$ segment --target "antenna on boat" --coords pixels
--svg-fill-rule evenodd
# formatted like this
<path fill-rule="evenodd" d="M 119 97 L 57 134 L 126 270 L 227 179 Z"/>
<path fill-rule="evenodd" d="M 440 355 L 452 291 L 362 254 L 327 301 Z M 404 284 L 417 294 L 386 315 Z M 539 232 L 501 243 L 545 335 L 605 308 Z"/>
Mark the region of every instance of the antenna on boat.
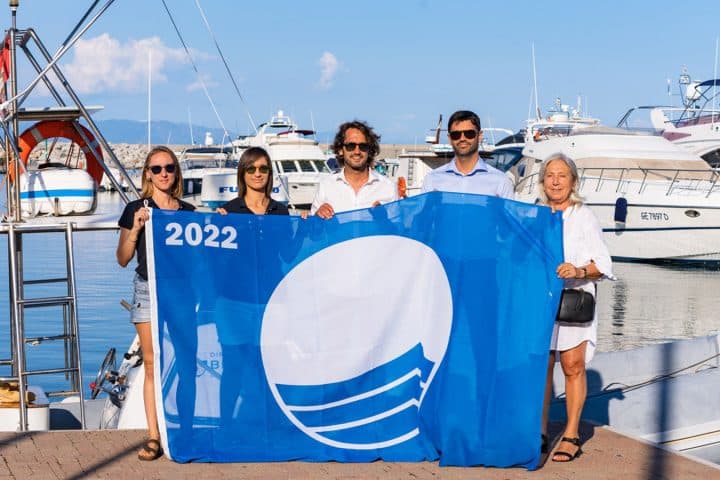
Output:
<path fill-rule="evenodd" d="M 538 100 L 537 78 L 536 67 L 534 42 L 532 45 L 532 57 L 533 79 L 533 88 L 534 92 L 535 108 L 537 115 L 538 121 L 541 117 Z"/>
<path fill-rule="evenodd" d="M 192 123 L 191 116 L 191 112 L 189 106 L 188 107 L 188 118 L 189 126 L 191 141 L 191 145 L 195 145 L 193 133 Z"/>
<path fill-rule="evenodd" d="M 148 102 L 147 109 L 148 113 L 147 126 L 147 151 L 150 152 L 151 146 L 151 106 L 152 102 L 151 98 L 152 90 L 152 49 L 148 49 Z"/>
<path fill-rule="evenodd" d="M 717 92 L 718 86 L 718 53 L 720 38 L 716 37 L 715 59 L 714 64 L 713 87 L 715 88 L 715 92 Z M 715 125 L 716 113 L 715 115 L 717 94 L 714 94 L 712 98 L 711 126 L 711 128 L 714 132 Z"/>

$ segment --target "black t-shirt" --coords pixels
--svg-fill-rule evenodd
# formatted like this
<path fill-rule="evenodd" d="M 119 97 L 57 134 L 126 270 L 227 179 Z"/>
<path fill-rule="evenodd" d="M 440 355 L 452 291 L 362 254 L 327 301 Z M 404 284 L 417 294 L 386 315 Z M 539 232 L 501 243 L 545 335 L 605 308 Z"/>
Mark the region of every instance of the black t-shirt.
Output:
<path fill-rule="evenodd" d="M 131 230 L 133 226 L 135 212 L 144 206 L 144 202 L 147 201 L 150 208 L 158 208 L 152 198 L 133 200 L 127 204 L 118 222 L 118 226 Z M 145 233 L 144 228 L 139 233 L 136 245 L 137 259 L 138 264 L 135 270 L 138 275 L 145 280 L 148 280 L 146 252 L 145 239 Z M 179 210 L 190 211 L 195 211 L 195 206 L 179 199 Z"/>
<path fill-rule="evenodd" d="M 248 208 L 243 198 L 237 197 L 221 206 L 224 209 L 229 213 L 256 214 Z M 265 214 L 270 215 L 290 215 L 287 206 L 271 198 L 266 211 Z"/>

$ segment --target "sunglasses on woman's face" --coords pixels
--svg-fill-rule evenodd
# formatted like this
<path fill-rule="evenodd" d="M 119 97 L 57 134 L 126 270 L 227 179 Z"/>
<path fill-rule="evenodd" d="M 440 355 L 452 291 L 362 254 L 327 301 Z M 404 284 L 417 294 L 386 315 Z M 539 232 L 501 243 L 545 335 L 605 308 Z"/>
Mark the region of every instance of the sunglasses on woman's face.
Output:
<path fill-rule="evenodd" d="M 458 141 L 463 135 L 468 139 L 472 140 L 477 136 L 478 132 L 477 130 L 457 130 L 449 132 L 449 137 L 453 140 Z"/>
<path fill-rule="evenodd" d="M 156 175 L 160 174 L 163 169 L 169 174 L 171 174 L 175 173 L 176 167 L 177 166 L 173 163 L 162 166 L 158 165 L 148 166 L 150 167 L 148 167 L 152 174 Z"/>
<path fill-rule="evenodd" d="M 269 172 L 269 166 L 265 165 L 262 165 L 258 167 L 254 166 L 249 166 L 245 168 L 245 173 L 250 174 L 255 174 L 256 170 L 258 170 L 262 174 L 268 174 Z"/>

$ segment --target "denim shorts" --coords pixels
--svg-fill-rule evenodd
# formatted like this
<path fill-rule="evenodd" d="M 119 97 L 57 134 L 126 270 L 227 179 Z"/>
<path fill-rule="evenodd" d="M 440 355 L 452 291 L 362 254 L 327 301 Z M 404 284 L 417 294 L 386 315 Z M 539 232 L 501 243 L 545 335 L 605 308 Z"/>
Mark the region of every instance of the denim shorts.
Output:
<path fill-rule="evenodd" d="M 137 274 L 134 276 L 134 290 L 131 314 L 131 323 L 143 323 L 150 322 L 151 318 L 150 307 L 149 283 Z"/>

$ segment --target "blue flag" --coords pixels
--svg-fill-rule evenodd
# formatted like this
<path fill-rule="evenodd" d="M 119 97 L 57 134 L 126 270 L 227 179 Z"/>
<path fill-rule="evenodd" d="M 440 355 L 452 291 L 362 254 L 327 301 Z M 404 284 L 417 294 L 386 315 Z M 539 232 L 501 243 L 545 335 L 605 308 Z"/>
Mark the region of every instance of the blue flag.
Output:
<path fill-rule="evenodd" d="M 156 389 L 161 402 L 160 422 L 165 446 L 172 459 L 182 462 L 281 461 L 289 460 L 366 462 L 375 460 L 404 461 L 439 460 L 441 465 L 521 466 L 536 469 L 540 459 L 540 422 L 550 339 L 562 285 L 554 270 L 562 260 L 562 220 L 547 208 L 486 196 L 435 192 L 377 207 L 338 214 L 333 219 L 154 211 L 147 240 L 156 351 Z"/>

